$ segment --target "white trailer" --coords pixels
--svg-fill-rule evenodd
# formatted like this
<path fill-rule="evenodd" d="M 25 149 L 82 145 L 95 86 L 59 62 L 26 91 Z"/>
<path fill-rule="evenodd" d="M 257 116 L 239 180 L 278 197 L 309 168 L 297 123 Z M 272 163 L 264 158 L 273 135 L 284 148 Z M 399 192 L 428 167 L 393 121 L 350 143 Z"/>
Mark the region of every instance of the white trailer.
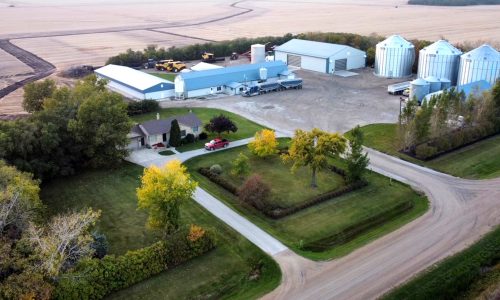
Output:
<path fill-rule="evenodd" d="M 395 95 L 402 94 L 405 90 L 410 88 L 410 85 L 411 81 L 404 81 L 406 82 L 396 83 L 388 86 L 387 90 L 389 94 Z"/>

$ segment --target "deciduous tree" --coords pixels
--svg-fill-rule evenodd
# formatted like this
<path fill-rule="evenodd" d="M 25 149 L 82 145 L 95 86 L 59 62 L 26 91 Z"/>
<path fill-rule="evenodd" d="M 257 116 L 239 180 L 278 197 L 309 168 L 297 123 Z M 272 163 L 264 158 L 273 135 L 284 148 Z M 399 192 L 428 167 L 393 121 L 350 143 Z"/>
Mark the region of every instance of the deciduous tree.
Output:
<path fill-rule="evenodd" d="M 152 166 L 145 169 L 141 181 L 141 186 L 137 189 L 138 203 L 139 208 L 148 210 L 149 214 L 147 225 L 152 228 L 161 229 L 167 236 L 179 228 L 180 221 L 180 207 L 182 203 L 188 201 L 192 196 L 198 183 L 192 181 L 184 166 L 177 160 L 173 160 L 161 167 Z"/>
<path fill-rule="evenodd" d="M 226 116 L 222 114 L 218 115 L 220 116 L 216 116 L 211 119 L 204 127 L 206 131 L 210 132 L 214 132 L 220 135 L 223 132 L 229 133 L 230 132 L 236 132 L 238 129 L 237 125 L 231 120 Z"/>
<path fill-rule="evenodd" d="M 333 157 L 344 153 L 346 146 L 346 139 L 341 135 L 337 133 L 329 133 L 316 128 L 315 128 L 309 132 L 301 130 L 296 130 L 289 149 L 288 154 L 283 154 L 282 158 L 284 162 L 291 162 L 292 166 L 291 170 L 294 171 L 299 167 L 306 166 L 310 168 L 312 172 L 311 187 L 317 187 L 316 176 L 317 171 L 326 168 L 328 165 L 328 157 Z"/>
<path fill-rule="evenodd" d="M 44 80 L 39 82 L 33 82 L 26 85 L 25 84 L 24 91 L 22 107 L 28 112 L 34 112 L 42 110 L 45 99 L 51 97 L 56 89 L 56 85 L 54 80 L 49 79 Z"/>
<path fill-rule="evenodd" d="M 240 152 L 238 156 L 232 163 L 232 168 L 231 173 L 235 176 L 243 176 L 247 175 L 250 171 L 249 159 L 247 156 Z"/>
<path fill-rule="evenodd" d="M 243 203 L 250 205 L 260 210 L 265 209 L 268 205 L 268 199 L 270 195 L 271 190 L 269 186 L 263 181 L 259 175 L 253 175 L 245 181 L 245 182 L 238 190 L 238 194 L 239 200 Z"/>
<path fill-rule="evenodd" d="M 252 153 L 260 157 L 267 157 L 278 153 L 278 142 L 276 138 L 275 131 L 267 129 L 263 129 L 263 130 L 256 133 L 253 141 L 248 144 L 248 147 Z"/>

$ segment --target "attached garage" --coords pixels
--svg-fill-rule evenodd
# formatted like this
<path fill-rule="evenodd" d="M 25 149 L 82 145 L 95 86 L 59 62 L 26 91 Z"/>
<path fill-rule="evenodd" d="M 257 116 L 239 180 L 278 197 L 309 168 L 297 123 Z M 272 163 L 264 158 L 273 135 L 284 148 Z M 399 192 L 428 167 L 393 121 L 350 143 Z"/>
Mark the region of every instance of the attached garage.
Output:
<path fill-rule="evenodd" d="M 293 39 L 288 42 L 280 46 L 275 49 L 275 60 L 280 60 L 286 63 L 290 66 L 298 67 L 307 70 L 325 73 L 332 73 L 336 71 L 364 68 L 366 59 L 366 53 L 358 49 L 349 46 L 336 44 L 317 42 L 297 39 Z"/>

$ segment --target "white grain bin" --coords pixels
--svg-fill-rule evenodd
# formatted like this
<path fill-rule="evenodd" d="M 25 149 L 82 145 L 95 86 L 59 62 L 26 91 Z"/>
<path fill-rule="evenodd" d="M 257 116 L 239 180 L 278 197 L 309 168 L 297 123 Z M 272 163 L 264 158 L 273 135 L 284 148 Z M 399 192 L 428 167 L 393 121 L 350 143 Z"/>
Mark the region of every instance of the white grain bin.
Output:
<path fill-rule="evenodd" d="M 262 67 L 262 68 L 259 69 L 259 76 L 260 80 L 267 80 L 268 75 L 268 71 L 267 69 Z"/>
<path fill-rule="evenodd" d="M 253 44 L 255 45 L 251 45 L 251 63 L 253 64 L 258 63 L 262 63 L 266 61 L 266 58 L 265 45 L 259 44 Z"/>
<path fill-rule="evenodd" d="M 450 80 L 446 78 L 440 78 L 441 86 L 441 90 L 445 90 L 450 88 L 451 86 L 452 85 Z"/>
<path fill-rule="evenodd" d="M 418 73 L 418 78 L 425 78 L 431 76 L 439 78 L 445 78 L 449 80 L 455 85 L 458 73 L 461 51 L 456 48 L 446 41 L 444 40 L 440 40 L 420 50 L 419 54 Z"/>
<path fill-rule="evenodd" d="M 177 75 L 174 81 L 174 91 L 177 98 L 181 98 L 185 96 L 184 94 L 186 90 L 185 85 L 185 83 L 182 77 L 182 75 Z"/>
<path fill-rule="evenodd" d="M 429 92 L 432 93 L 441 90 L 441 83 L 440 79 L 434 76 L 429 76 L 423 79 L 426 81 L 430 84 L 430 88 Z"/>
<path fill-rule="evenodd" d="M 412 81 L 410 85 L 410 99 L 412 99 L 416 96 L 417 101 L 421 102 L 424 97 L 428 94 L 430 93 L 430 83 L 423 79 L 419 78 L 417 79 Z"/>
<path fill-rule="evenodd" d="M 375 75 L 388 78 L 400 78 L 412 76 L 412 69 L 415 59 L 415 50 L 414 45 L 398 35 L 393 35 L 376 45 L 375 70 Z"/>
<path fill-rule="evenodd" d="M 494 85 L 497 79 L 500 78 L 500 53 L 489 45 L 485 44 L 469 52 L 462 55 L 460 59 L 460 65 L 457 83 L 457 86 L 461 86 L 473 82 L 483 80 L 487 81 L 492 85 Z"/>

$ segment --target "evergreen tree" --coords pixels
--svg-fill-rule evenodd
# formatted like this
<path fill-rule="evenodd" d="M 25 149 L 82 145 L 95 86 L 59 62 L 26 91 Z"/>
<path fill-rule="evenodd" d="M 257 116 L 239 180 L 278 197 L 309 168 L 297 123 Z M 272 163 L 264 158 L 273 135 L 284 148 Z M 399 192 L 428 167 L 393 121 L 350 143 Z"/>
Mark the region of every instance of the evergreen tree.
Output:
<path fill-rule="evenodd" d="M 169 141 L 169 145 L 173 147 L 177 147 L 181 145 L 181 133 L 179 125 L 177 120 L 175 118 L 171 123 L 170 136 Z"/>

